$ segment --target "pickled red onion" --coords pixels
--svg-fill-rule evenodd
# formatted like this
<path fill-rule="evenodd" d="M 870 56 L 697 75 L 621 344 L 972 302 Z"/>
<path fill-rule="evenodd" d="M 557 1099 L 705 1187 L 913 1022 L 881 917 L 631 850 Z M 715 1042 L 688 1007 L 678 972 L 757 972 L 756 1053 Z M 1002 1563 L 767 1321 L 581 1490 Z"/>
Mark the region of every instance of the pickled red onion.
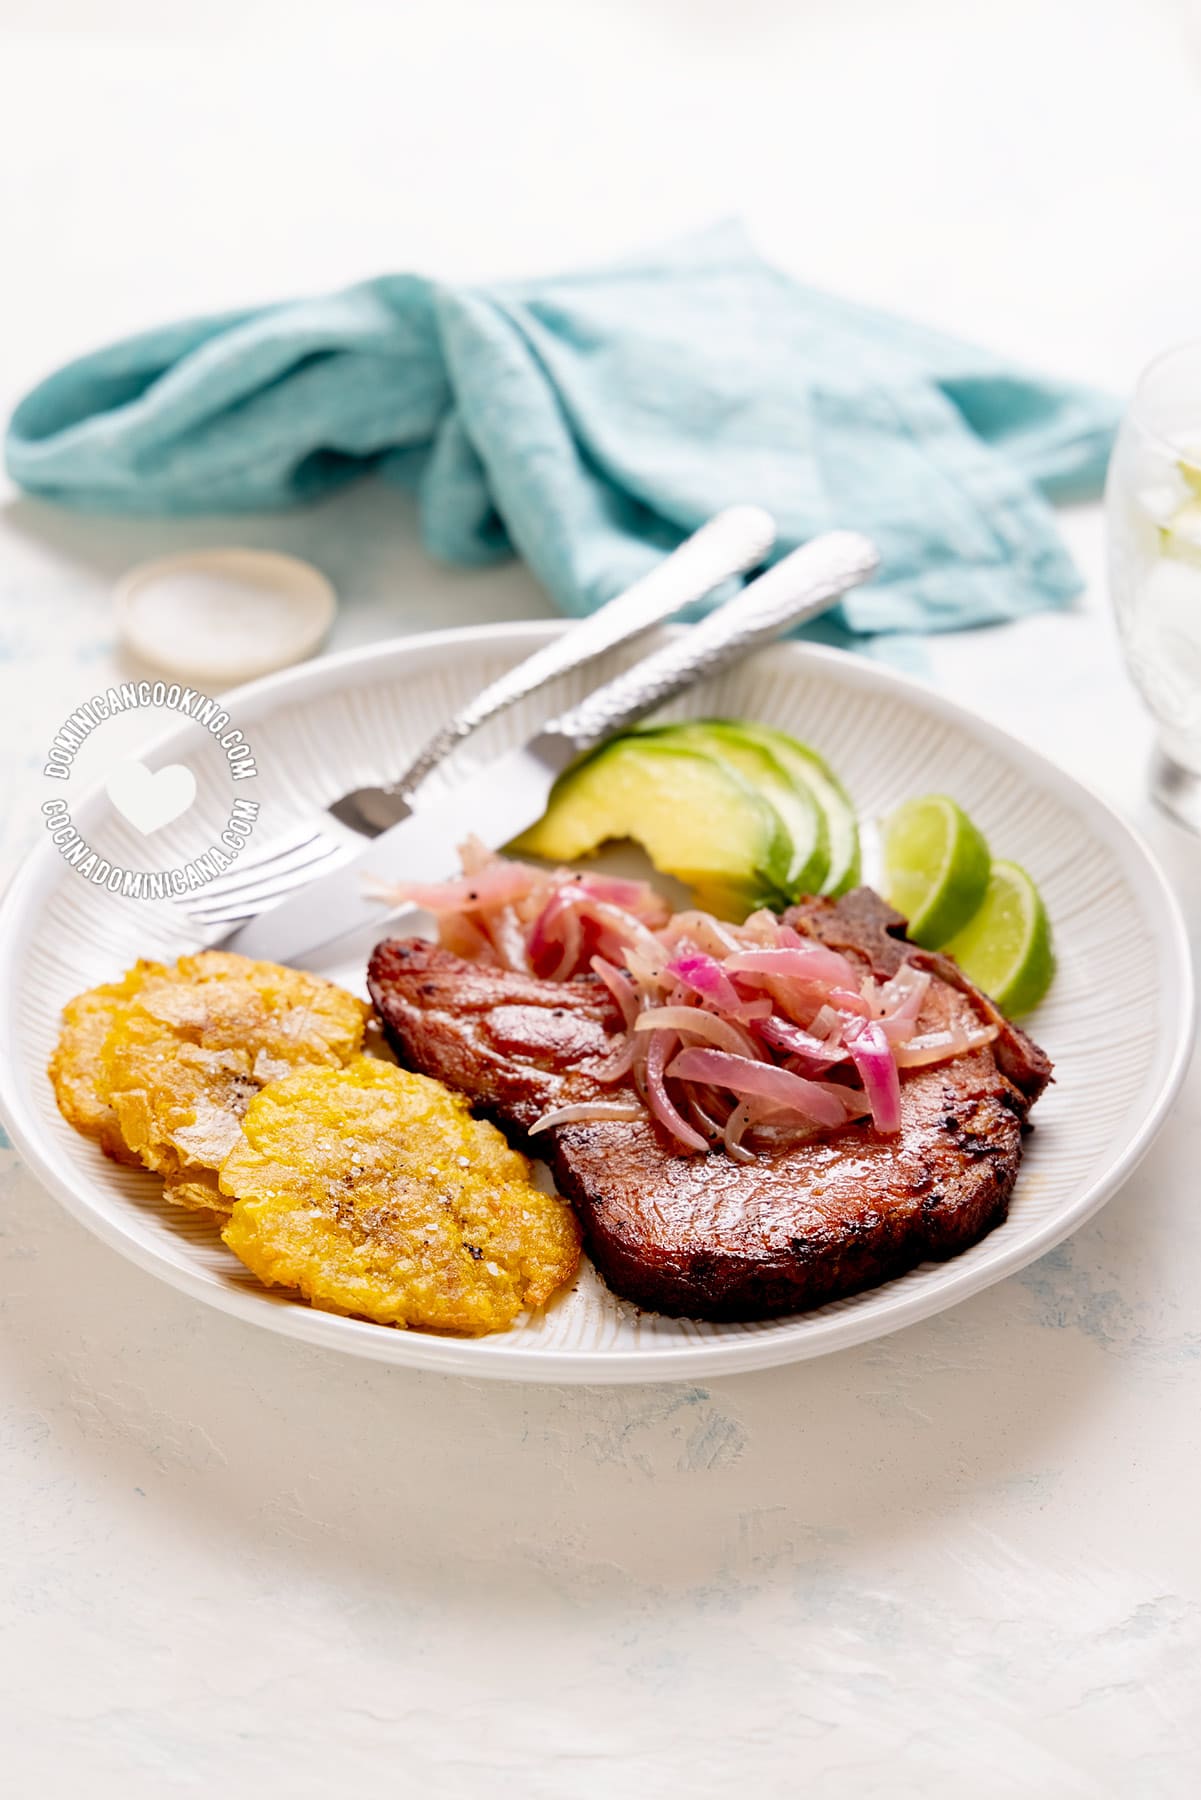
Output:
<path fill-rule="evenodd" d="M 387 896 L 397 904 L 410 903 L 436 914 L 486 910 L 508 904 L 530 893 L 535 872 L 518 863 L 509 863 L 497 859 L 491 866 L 474 874 L 439 883 L 403 882 L 387 884 Z"/>
<path fill-rule="evenodd" d="M 875 1126 L 879 1131 L 890 1134 L 899 1131 L 901 1122 L 900 1087 L 896 1062 L 887 1039 L 877 1022 L 864 1021 L 848 1038 L 847 1047 L 861 1077 Z"/>
<path fill-rule="evenodd" d="M 443 945 L 470 960 L 565 981 L 590 972 L 602 982 L 620 1010 L 623 1028 L 607 1061 L 590 1065 L 593 1078 L 608 1084 L 628 1083 L 676 1146 L 692 1155 L 719 1144 L 736 1161 L 818 1129 L 832 1129 L 870 1113 L 877 1130 L 894 1133 L 900 1126 L 900 1069 L 921 1068 L 994 1041 L 997 1026 L 960 1024 L 922 1032 L 919 1028 L 932 974 L 905 960 L 885 982 L 860 973 L 860 960 L 832 949 L 762 909 L 737 926 L 695 909 L 674 915 L 647 883 L 510 862 L 473 840 L 462 848 L 463 878 L 438 884 L 400 884 L 389 893 L 435 910 Z M 631 1121 L 647 1116 L 639 1099 L 618 1096 L 551 1110 L 534 1129 L 590 1118 Z M 837 1063 L 843 1078 L 833 1082 L 820 1078 Z M 863 1086 L 844 1085 L 852 1070 Z"/>
<path fill-rule="evenodd" d="M 848 1059 L 848 1050 L 835 1040 L 817 1036 L 786 1019 L 774 1016 L 761 1021 L 757 1026 L 757 1032 L 771 1047 L 791 1056 L 807 1057 L 827 1065 Z"/>
<path fill-rule="evenodd" d="M 645 1116 L 641 1105 L 632 1100 L 628 1102 L 592 1102 L 568 1104 L 543 1114 L 529 1129 L 527 1136 L 532 1136 L 558 1125 L 574 1122 L 589 1122 L 606 1119 L 624 1122 L 632 1122 Z"/>
<path fill-rule="evenodd" d="M 668 1029 L 681 1033 L 688 1032 L 706 1039 L 712 1044 L 734 1055 L 757 1060 L 759 1052 L 750 1036 L 722 1018 L 695 1006 L 666 1006 L 652 1008 L 635 1019 L 632 1026 L 634 1033 Z"/>
<path fill-rule="evenodd" d="M 821 1125 L 836 1126 L 846 1122 L 847 1110 L 839 1093 L 831 1084 L 819 1084 L 773 1064 L 749 1061 L 717 1050 L 687 1048 L 678 1052 L 666 1072 L 675 1078 L 709 1083 L 740 1095 L 751 1095 L 774 1102 Z"/>
<path fill-rule="evenodd" d="M 808 981 L 821 981 L 857 991 L 859 976 L 846 957 L 816 944 L 805 948 L 787 946 L 775 949 L 755 949 L 736 952 L 726 959 L 725 968 L 730 974 L 745 973 L 772 975 Z"/>
<path fill-rule="evenodd" d="M 706 1153 L 709 1147 L 707 1139 L 689 1125 L 676 1108 L 667 1092 L 665 1078 L 667 1061 L 676 1043 L 675 1034 L 666 1031 L 652 1033 L 649 1039 L 645 1070 L 648 1104 L 667 1132 L 694 1153 Z M 698 1055 L 722 1053 L 691 1052 Z"/>
<path fill-rule="evenodd" d="M 894 1056 L 899 1068 L 918 1068 L 946 1061 L 991 1043 L 997 1038 L 999 1027 L 992 1025 L 967 1029 L 959 1026 L 910 1037 L 908 1041 L 894 1050 Z"/>
<path fill-rule="evenodd" d="M 640 1010 L 640 995 L 633 981 L 627 973 L 617 968 L 598 954 L 590 959 L 590 967 L 612 994 L 622 1012 L 627 1028 L 631 1027 Z"/>
<path fill-rule="evenodd" d="M 694 953 L 676 957 L 667 964 L 665 973 L 673 975 L 682 983 L 724 1011 L 738 1007 L 742 998 L 720 962 L 706 953 Z"/>

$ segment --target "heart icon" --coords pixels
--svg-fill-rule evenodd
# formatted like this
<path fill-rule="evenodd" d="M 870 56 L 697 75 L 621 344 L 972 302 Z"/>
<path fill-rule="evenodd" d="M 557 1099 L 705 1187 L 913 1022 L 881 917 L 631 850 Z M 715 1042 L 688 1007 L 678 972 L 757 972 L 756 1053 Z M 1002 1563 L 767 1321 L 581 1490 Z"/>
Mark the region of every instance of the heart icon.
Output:
<path fill-rule="evenodd" d="M 190 808 L 196 796 L 196 780 L 190 768 L 181 764 L 169 765 L 153 772 L 138 760 L 131 760 L 116 766 L 107 778 L 106 789 L 109 799 L 126 820 L 144 835 L 149 835 L 178 818 Z"/>

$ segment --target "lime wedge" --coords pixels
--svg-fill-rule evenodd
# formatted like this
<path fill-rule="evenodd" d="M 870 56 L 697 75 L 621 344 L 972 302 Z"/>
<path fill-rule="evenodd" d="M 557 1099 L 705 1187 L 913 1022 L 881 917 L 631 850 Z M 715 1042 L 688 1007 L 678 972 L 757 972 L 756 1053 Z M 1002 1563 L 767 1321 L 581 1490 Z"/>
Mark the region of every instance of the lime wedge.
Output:
<path fill-rule="evenodd" d="M 889 902 L 908 918 L 910 939 L 926 948 L 938 948 L 970 921 L 985 896 L 990 873 L 990 853 L 986 840 L 954 800 L 936 793 L 906 802 L 882 823 L 885 892 Z"/>
<path fill-rule="evenodd" d="M 944 946 L 974 983 L 990 996 L 1005 1014 L 1012 1017 L 1031 1011 L 1046 994 L 1056 970 L 1047 912 L 1031 876 L 1014 862 L 994 862 L 984 900 L 972 920 Z"/>

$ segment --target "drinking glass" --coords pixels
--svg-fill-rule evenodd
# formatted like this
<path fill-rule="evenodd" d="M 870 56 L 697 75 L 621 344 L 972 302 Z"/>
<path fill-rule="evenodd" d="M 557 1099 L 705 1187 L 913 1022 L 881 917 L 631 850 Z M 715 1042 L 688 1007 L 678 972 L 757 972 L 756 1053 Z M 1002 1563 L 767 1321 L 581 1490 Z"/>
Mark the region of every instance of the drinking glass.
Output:
<path fill-rule="evenodd" d="M 1158 747 L 1152 777 L 1154 796 L 1174 816 L 1201 832 L 1201 340 L 1165 352 L 1144 371 L 1119 433 L 1110 465 L 1106 495 L 1111 593 L 1124 652 L 1131 675 L 1158 724 Z"/>

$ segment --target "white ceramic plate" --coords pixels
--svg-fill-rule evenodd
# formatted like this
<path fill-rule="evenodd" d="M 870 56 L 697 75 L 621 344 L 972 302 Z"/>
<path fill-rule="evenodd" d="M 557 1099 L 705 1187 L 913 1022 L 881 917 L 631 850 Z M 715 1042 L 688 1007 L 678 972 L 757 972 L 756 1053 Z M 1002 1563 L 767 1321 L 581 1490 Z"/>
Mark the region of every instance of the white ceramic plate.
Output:
<path fill-rule="evenodd" d="M 813 647 L 774 647 L 688 697 L 674 711 L 751 717 L 788 728 L 826 753 L 870 820 L 913 793 L 951 791 L 978 821 L 998 851 L 1028 867 L 1043 889 L 1057 936 L 1059 977 L 1030 1029 L 1056 1062 L 1056 1083 L 1040 1102 L 1007 1222 L 967 1253 L 810 1313 L 756 1324 L 713 1325 L 640 1314 L 610 1295 L 591 1271 L 543 1316 L 491 1338 L 467 1341 L 396 1331 L 319 1312 L 261 1288 L 199 1219 L 163 1204 L 155 1178 L 115 1167 L 60 1119 L 44 1072 L 63 1002 L 77 991 L 116 976 L 139 955 L 171 958 L 195 943 L 171 906 L 117 899 L 90 886 L 46 843 L 29 859 L 0 913 L 0 1067 L 14 1142 L 28 1163 L 72 1212 L 118 1251 L 195 1297 L 279 1332 L 382 1360 L 473 1375 L 562 1382 L 694 1378 L 804 1359 L 881 1335 L 940 1311 L 1030 1262 L 1095 1213 L 1145 1153 L 1178 1088 L 1191 1042 L 1193 1006 L 1190 960 L 1179 910 L 1148 850 L 1101 801 L 1029 749 L 931 692 L 868 661 Z M 388 777 L 457 706 L 557 629 L 540 623 L 433 634 L 344 654 L 261 680 L 228 697 L 230 716 L 252 742 L 259 765 L 260 843 L 349 788 Z M 227 774 L 192 724 L 156 744 L 151 765 L 188 757 L 199 776 L 197 810 L 154 836 L 155 867 L 196 853 L 200 817 L 218 821 L 228 809 Z M 99 793 L 74 814 L 103 855 L 136 868 L 149 852 Z M 459 758 L 458 770 L 527 735 L 547 713 L 546 696 L 498 720 Z M 362 992 L 366 945 L 312 965 Z M 558 685 L 556 700 L 597 684 L 597 673 Z"/>

